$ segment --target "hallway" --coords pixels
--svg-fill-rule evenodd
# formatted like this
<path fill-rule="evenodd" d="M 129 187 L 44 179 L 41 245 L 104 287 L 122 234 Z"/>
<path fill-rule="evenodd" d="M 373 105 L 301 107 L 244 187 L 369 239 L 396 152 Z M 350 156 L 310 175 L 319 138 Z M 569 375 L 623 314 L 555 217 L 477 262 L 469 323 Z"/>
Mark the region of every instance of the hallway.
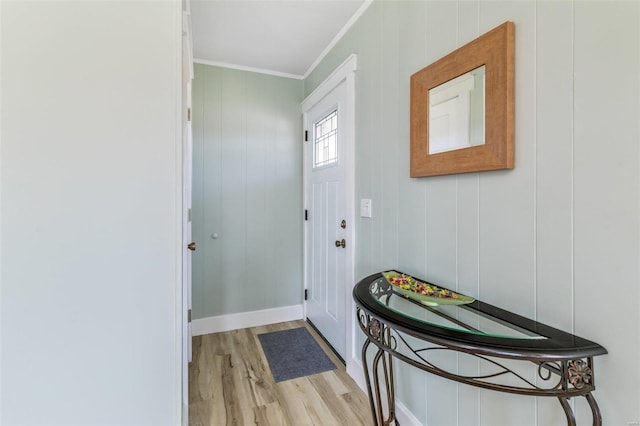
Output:
<path fill-rule="evenodd" d="M 302 320 L 193 337 L 193 360 L 189 369 L 189 425 L 194 426 L 251 425 L 293 426 L 308 425 L 365 425 L 372 424 L 367 397 L 347 374 L 344 367 L 313 329 Z M 257 335 L 263 333 L 301 327 L 306 327 L 337 367 L 336 370 L 292 380 L 275 383 L 261 348 Z"/>

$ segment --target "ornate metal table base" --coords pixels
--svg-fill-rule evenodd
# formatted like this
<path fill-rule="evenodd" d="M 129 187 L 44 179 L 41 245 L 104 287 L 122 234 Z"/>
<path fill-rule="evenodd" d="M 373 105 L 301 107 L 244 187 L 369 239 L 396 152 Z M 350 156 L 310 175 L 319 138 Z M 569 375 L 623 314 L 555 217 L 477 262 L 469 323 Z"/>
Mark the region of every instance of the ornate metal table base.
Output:
<path fill-rule="evenodd" d="M 592 410 L 593 426 L 602 426 L 602 417 L 596 401 L 591 392 L 595 389 L 593 370 L 593 357 L 557 360 L 540 354 L 524 357 L 505 356 L 504 359 L 516 359 L 530 365 L 537 365 L 537 378 L 535 382 L 526 378 L 524 374 L 506 365 L 502 358 L 464 350 L 459 347 L 430 341 L 426 336 L 399 330 L 392 324 L 388 324 L 366 312 L 358 306 L 357 311 L 358 324 L 367 337 L 362 349 L 362 359 L 365 371 L 366 384 L 375 426 L 400 425 L 396 417 L 393 360 L 395 358 L 422 370 L 448 379 L 478 387 L 516 394 L 551 397 L 557 397 L 566 415 L 568 426 L 576 426 L 576 420 L 569 401 L 572 397 L 584 396 Z M 493 371 L 484 375 L 468 376 L 448 371 L 438 366 L 428 359 L 428 354 L 434 351 L 454 351 L 477 359 L 491 367 Z M 406 336 L 413 336 L 429 346 L 417 348 L 412 346 Z M 507 378 L 521 385 L 495 383 L 496 378 Z M 368 350 L 372 343 L 378 347 L 370 364 Z"/>

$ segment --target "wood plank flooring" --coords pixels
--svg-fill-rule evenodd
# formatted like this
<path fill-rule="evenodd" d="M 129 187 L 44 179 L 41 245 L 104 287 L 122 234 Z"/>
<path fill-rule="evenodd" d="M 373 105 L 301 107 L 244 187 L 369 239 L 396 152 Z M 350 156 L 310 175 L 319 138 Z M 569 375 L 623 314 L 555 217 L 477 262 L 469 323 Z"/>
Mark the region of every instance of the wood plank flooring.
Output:
<path fill-rule="evenodd" d="M 230 426 L 259 425 L 263 426 L 344 425 L 372 425 L 372 421 L 367 397 L 347 374 L 343 365 L 312 328 L 302 320 L 194 337 L 193 342 L 193 360 L 189 368 L 189 426 Z M 298 327 L 306 327 L 337 367 L 335 370 L 275 384 L 257 336 L 262 333 L 284 330 Z"/>

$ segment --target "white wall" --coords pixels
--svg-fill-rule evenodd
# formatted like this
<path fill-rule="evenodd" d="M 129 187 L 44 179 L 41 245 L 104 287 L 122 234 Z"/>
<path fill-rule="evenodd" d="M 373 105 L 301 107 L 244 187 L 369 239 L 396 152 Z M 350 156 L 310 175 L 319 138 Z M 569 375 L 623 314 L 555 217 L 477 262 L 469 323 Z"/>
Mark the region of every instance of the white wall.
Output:
<path fill-rule="evenodd" d="M 1 108 L 0 207 L 1 356 L 1 421 L 2 425 L 167 425 L 180 423 L 180 247 L 180 84 L 181 12 L 179 2 L 1 2 Z"/>
<path fill-rule="evenodd" d="M 606 424 L 618 426 L 640 421 L 640 361 L 639 271 L 640 193 L 639 171 L 640 7 L 639 2 L 559 1 L 376 1 L 304 82 L 307 95 L 351 53 L 358 53 L 356 162 L 357 198 L 373 198 L 373 219 L 361 219 L 357 226 L 356 276 L 360 277 L 388 268 L 397 268 L 600 343 L 610 351 L 595 361 L 597 396 Z M 409 75 L 508 19 L 516 23 L 516 162 L 514 170 L 416 179 L 409 179 Z M 557 400 L 516 396 L 476 389 L 403 368 L 398 371 L 400 399 L 424 425 L 561 425 L 567 422 Z M 590 424 L 590 413 L 583 400 L 576 404 L 579 424 Z M 448 366 L 472 373 L 478 368 L 449 357 Z"/>

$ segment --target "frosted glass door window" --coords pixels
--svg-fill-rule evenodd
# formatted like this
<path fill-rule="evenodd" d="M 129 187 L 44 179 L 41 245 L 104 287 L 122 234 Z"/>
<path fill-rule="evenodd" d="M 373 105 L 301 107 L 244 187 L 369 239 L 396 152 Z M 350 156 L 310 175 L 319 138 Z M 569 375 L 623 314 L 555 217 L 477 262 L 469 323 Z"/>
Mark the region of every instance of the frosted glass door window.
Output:
<path fill-rule="evenodd" d="M 331 165 L 337 163 L 338 159 L 337 139 L 338 131 L 338 111 L 335 110 L 314 124 L 314 154 L 313 167 L 316 168 Z"/>

